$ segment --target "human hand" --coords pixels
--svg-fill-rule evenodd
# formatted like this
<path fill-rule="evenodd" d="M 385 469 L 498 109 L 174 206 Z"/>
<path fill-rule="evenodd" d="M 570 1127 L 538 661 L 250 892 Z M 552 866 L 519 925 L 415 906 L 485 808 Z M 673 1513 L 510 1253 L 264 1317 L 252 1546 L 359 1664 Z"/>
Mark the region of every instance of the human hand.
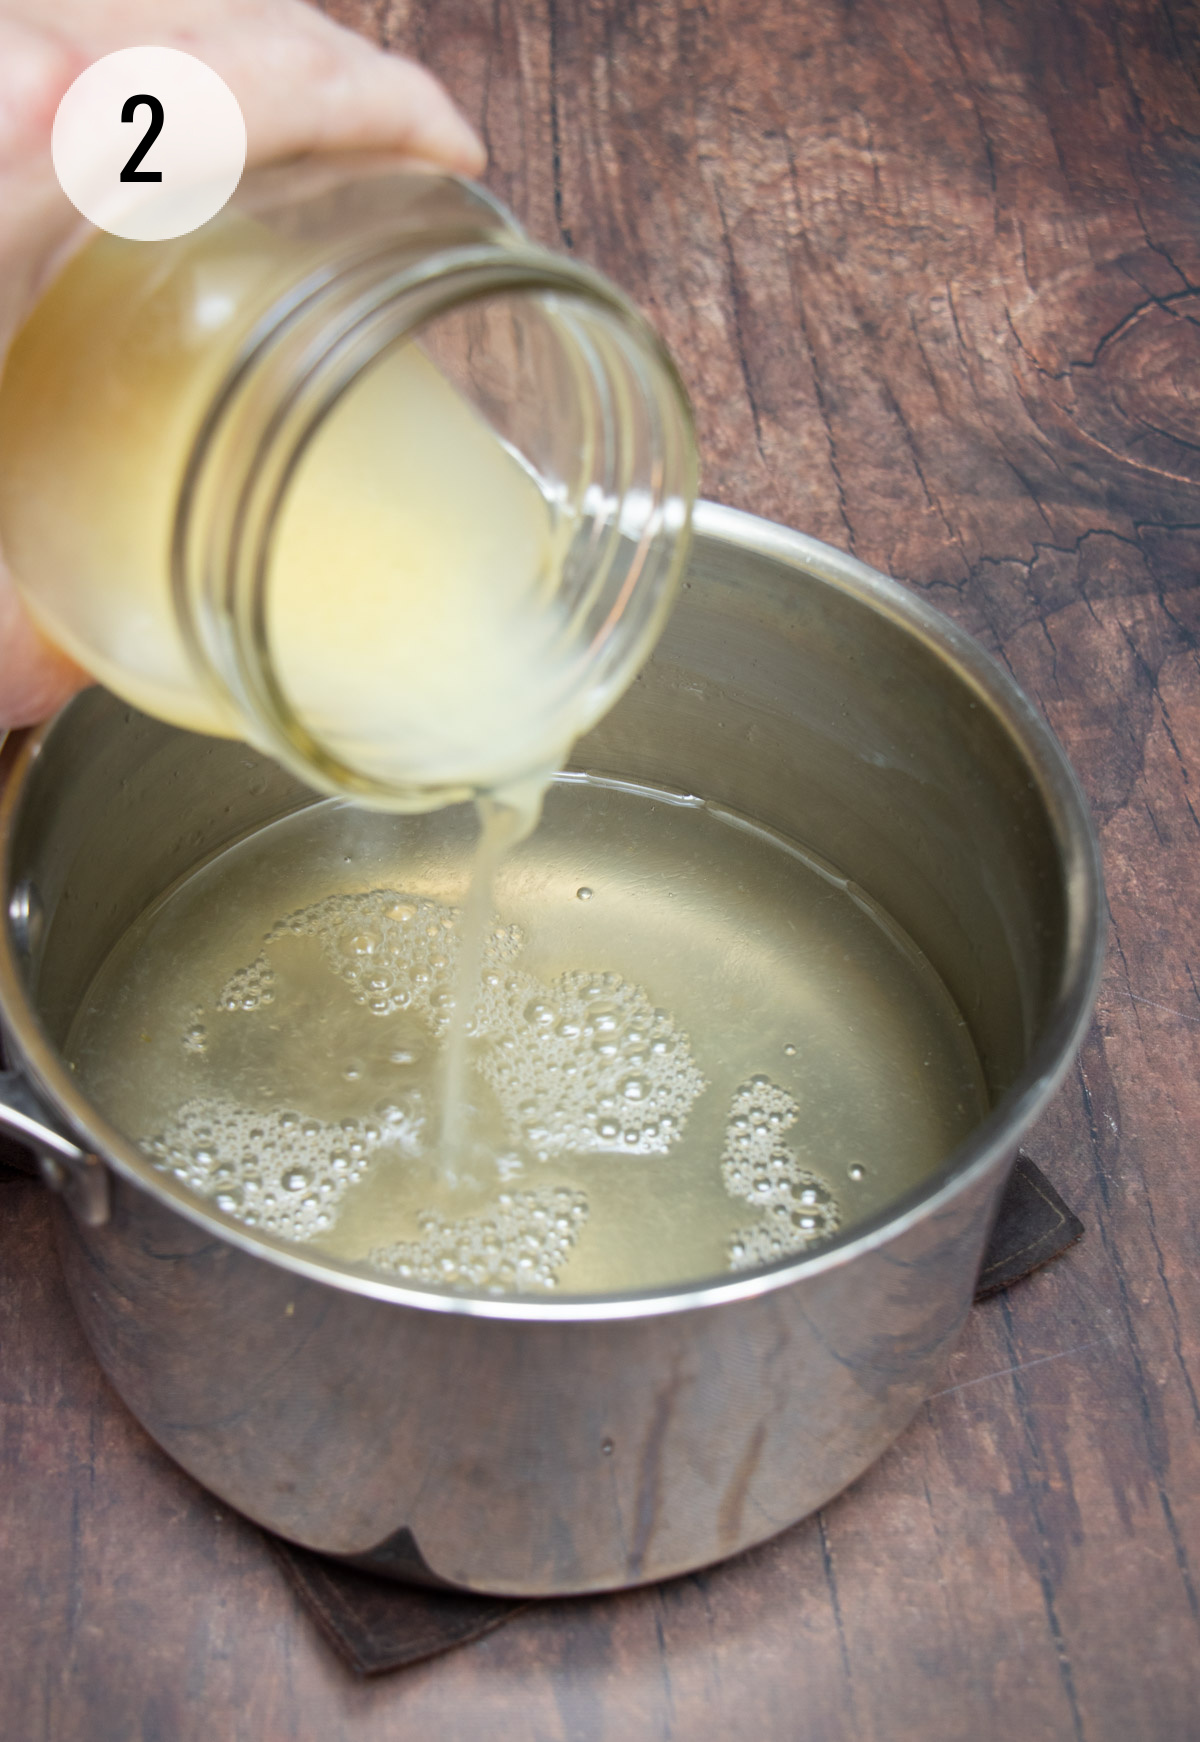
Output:
<path fill-rule="evenodd" d="M 433 76 L 412 61 L 380 50 L 296 0 L 57 0 L 52 10 L 41 0 L 0 0 L 0 356 L 82 220 L 57 184 L 49 149 L 51 128 L 61 96 L 88 64 L 119 48 L 149 44 L 179 48 L 200 58 L 223 78 L 240 102 L 247 128 L 249 166 L 314 151 L 387 150 L 467 174 L 478 174 L 485 163 L 482 145 Z M 0 729 L 43 719 L 91 678 L 41 637 L 23 607 L 0 555 Z"/>

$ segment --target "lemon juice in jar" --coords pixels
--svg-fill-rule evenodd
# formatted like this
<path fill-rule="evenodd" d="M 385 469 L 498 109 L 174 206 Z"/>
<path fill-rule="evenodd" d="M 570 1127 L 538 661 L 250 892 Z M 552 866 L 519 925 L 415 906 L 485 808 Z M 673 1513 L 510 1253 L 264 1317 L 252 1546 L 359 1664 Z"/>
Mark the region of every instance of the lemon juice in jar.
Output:
<path fill-rule="evenodd" d="M 66 265 L 18 334 L 0 386 L 0 541 L 28 606 L 49 637 L 135 706 L 190 729 L 246 737 L 319 787 L 397 811 L 505 789 L 528 797 L 631 679 L 662 623 L 682 565 L 697 462 L 687 402 L 661 345 L 623 297 L 597 275 L 534 246 L 483 192 L 446 175 L 315 166 L 251 176 L 232 205 L 195 233 L 148 244 L 99 235 Z"/>

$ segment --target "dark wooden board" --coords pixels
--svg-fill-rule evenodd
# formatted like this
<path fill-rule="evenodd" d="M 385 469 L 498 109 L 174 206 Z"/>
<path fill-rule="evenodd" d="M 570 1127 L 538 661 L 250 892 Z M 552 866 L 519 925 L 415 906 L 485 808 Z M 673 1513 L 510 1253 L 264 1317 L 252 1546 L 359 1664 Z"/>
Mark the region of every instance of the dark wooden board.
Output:
<path fill-rule="evenodd" d="M 486 133 L 493 185 L 540 239 L 575 251 L 625 284 L 666 333 L 698 406 L 708 494 L 813 531 L 908 581 L 974 631 L 1010 667 L 1064 740 L 1096 809 L 1114 921 L 1097 1025 L 1032 1149 L 1090 1227 L 1070 1256 L 975 1312 L 945 1388 L 891 1453 L 821 1516 L 738 1562 L 652 1592 L 537 1609 L 465 1650 L 378 1684 L 354 1684 L 297 1609 L 259 1538 L 167 1464 L 105 1388 L 61 1298 L 39 1189 L 23 1181 L 0 1188 L 0 1568 L 5 1642 L 0 1734 L 14 1742 L 340 1741 L 639 1742 L 668 1737 L 950 1742 L 1179 1742 L 1200 1737 L 1200 993 L 1200 93 L 1200 13 L 1182 0 L 709 0 L 559 0 L 339 0 L 334 15 L 429 61 Z"/>

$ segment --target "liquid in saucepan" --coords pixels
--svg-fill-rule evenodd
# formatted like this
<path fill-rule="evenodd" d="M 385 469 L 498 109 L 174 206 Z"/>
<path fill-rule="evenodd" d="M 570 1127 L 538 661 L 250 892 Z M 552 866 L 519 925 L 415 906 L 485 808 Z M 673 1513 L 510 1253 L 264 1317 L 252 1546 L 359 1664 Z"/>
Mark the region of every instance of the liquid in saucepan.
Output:
<path fill-rule="evenodd" d="M 132 927 L 96 978 L 73 1029 L 68 1052 L 88 1094 L 160 1169 L 244 1224 L 395 1279 L 486 1294 L 640 1290 L 739 1271 L 807 1250 L 886 1206 L 927 1176 L 978 1122 L 987 1104 L 967 1027 L 929 963 L 864 893 L 796 846 L 700 800 L 578 776 L 561 776 L 550 789 L 541 827 L 499 859 L 476 971 L 459 972 L 476 826 L 469 806 L 401 819 L 322 802 L 259 831 L 196 871 Z M 464 1028 L 451 1154 L 446 1149 L 447 1040 L 457 1013 Z"/>

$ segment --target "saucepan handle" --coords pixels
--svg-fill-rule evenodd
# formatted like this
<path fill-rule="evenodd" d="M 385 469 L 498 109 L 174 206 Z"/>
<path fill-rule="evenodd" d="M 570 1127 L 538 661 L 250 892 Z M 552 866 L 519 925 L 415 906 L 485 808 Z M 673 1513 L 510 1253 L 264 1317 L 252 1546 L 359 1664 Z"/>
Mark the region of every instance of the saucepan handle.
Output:
<path fill-rule="evenodd" d="M 0 1069 L 0 1131 L 33 1151 L 41 1177 L 54 1190 L 62 1195 L 79 1221 L 91 1227 L 105 1224 L 110 1215 L 110 1184 L 107 1169 L 100 1158 L 82 1149 L 43 1105 L 35 1092 L 18 1072 Z"/>
<path fill-rule="evenodd" d="M 108 1222 L 111 1205 L 110 1179 L 102 1159 L 81 1148 L 20 1072 L 5 1068 L 2 1033 L 0 1036 L 0 1131 L 33 1153 L 34 1169 L 51 1188 L 62 1195 L 79 1221 L 92 1227 Z M 23 734 L 0 730 L 0 785 L 4 784 Z"/>

